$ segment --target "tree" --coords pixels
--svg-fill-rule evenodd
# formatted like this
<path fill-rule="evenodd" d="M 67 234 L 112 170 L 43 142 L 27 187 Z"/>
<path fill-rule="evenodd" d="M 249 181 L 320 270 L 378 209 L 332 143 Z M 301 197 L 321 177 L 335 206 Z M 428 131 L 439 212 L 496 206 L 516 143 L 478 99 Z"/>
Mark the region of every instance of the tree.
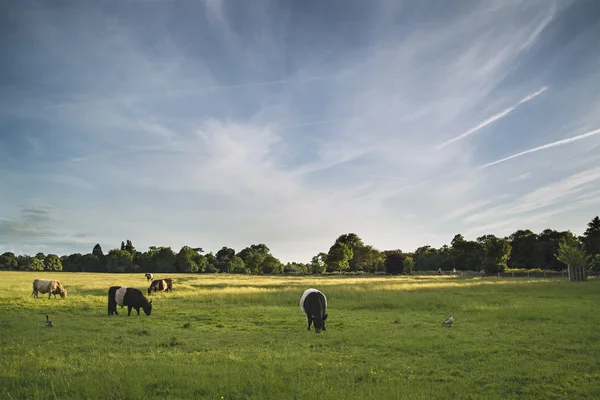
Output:
<path fill-rule="evenodd" d="M 205 257 L 207 265 L 206 268 L 206 272 L 213 273 L 217 272 L 219 271 L 218 266 L 218 261 L 215 256 L 212 252 L 209 252 Z"/>
<path fill-rule="evenodd" d="M 370 245 L 366 245 L 358 250 L 361 254 L 357 262 L 357 270 L 361 270 L 365 272 L 372 273 L 379 271 L 384 271 L 385 269 L 384 263 L 385 259 L 385 255 L 381 252 Z"/>
<path fill-rule="evenodd" d="M 44 265 L 42 261 L 37 257 L 25 256 L 20 256 L 18 259 L 19 265 L 19 269 L 23 271 L 44 271 Z"/>
<path fill-rule="evenodd" d="M 114 249 L 109 251 L 108 255 L 106 256 L 107 264 L 107 269 L 109 273 L 114 273 L 132 272 L 133 258 L 131 253 L 125 250 L 120 250 Z"/>
<path fill-rule="evenodd" d="M 45 257 L 46 257 L 44 253 L 40 252 L 39 252 L 35 255 L 35 259 L 36 258 L 42 262 L 43 263 L 45 259 Z"/>
<path fill-rule="evenodd" d="M 559 247 L 559 243 L 562 238 L 566 238 L 569 240 L 576 240 L 575 236 L 569 231 L 560 232 L 552 229 L 546 229 L 538 235 L 538 241 L 536 253 L 536 267 L 543 269 L 560 271 L 566 269 L 568 266 L 555 257 Z"/>
<path fill-rule="evenodd" d="M 271 254 L 267 254 L 261 268 L 263 274 L 279 274 L 283 273 L 283 269 L 284 267 L 280 260 Z"/>
<path fill-rule="evenodd" d="M 82 271 L 83 257 L 80 253 L 74 253 L 61 260 L 64 272 L 78 272 Z"/>
<path fill-rule="evenodd" d="M 593 256 L 600 254 L 600 218 L 596 215 L 588 224 L 586 230 L 580 239 L 583 244 L 585 249 L 587 253 Z"/>
<path fill-rule="evenodd" d="M 455 268 L 459 270 L 463 270 L 480 271 L 483 261 L 483 249 L 480 243 L 473 241 L 468 241 L 460 234 L 456 234 L 451 242 L 451 247 L 449 248 L 449 252 L 450 264 L 448 269 Z"/>
<path fill-rule="evenodd" d="M 17 257 L 11 252 L 6 252 L 1 255 L 0 256 L 0 270 L 17 270 L 18 268 L 18 264 Z"/>
<path fill-rule="evenodd" d="M 353 256 L 353 252 L 351 248 L 346 244 L 341 242 L 336 242 L 330 249 L 327 255 L 326 259 L 326 263 L 328 267 L 335 271 L 338 271 L 341 275 L 341 271 L 345 270 L 349 268 L 349 262 Z"/>
<path fill-rule="evenodd" d="M 321 252 L 315 256 L 311 259 L 310 268 L 310 272 L 313 274 L 321 274 L 325 272 L 326 266 L 326 262 L 325 262 L 327 255 L 326 253 Z"/>
<path fill-rule="evenodd" d="M 591 256 L 587 255 L 583 246 L 577 239 L 563 237 L 560 241 L 558 250 L 556 254 L 556 258 L 568 266 L 569 280 L 572 281 L 586 281 L 587 279 L 586 268 L 590 260 Z"/>
<path fill-rule="evenodd" d="M 253 274 L 257 274 L 262 273 L 262 266 L 265 260 L 267 255 L 270 254 L 270 249 L 264 244 L 259 244 L 257 245 L 252 245 L 240 251 L 237 255 L 239 257 L 244 261 L 245 267 L 247 271 Z"/>
<path fill-rule="evenodd" d="M 499 238 L 494 235 L 485 235 L 476 239 L 482 245 L 484 258 L 483 259 L 483 268 L 486 273 L 490 274 L 502 272 L 506 269 L 508 260 L 511 252 L 511 246 L 509 241 L 503 238 Z"/>
<path fill-rule="evenodd" d="M 199 271 L 199 267 L 196 261 L 199 255 L 198 252 L 188 246 L 183 246 L 180 250 L 176 257 L 175 264 L 177 270 L 181 273 L 194 273 Z"/>
<path fill-rule="evenodd" d="M 536 264 L 536 257 L 538 246 L 538 235 L 529 230 L 518 230 L 509 236 L 512 250 L 507 265 L 509 268 L 528 269 L 539 267 Z"/>
<path fill-rule="evenodd" d="M 125 250 L 125 242 L 123 241 L 122 240 L 120 250 Z"/>
<path fill-rule="evenodd" d="M 96 244 L 93 249 L 92 254 L 99 258 L 103 258 L 104 256 L 103 250 L 102 249 L 100 245 L 101 244 Z"/>
<path fill-rule="evenodd" d="M 44 269 L 47 271 L 62 271 L 62 263 L 60 259 L 57 255 L 53 254 L 49 254 L 45 257 L 44 264 Z"/>
<path fill-rule="evenodd" d="M 131 240 L 128 239 L 126 242 L 124 250 L 125 250 L 131 254 L 133 258 L 134 254 L 135 256 L 136 250 L 133 245 L 131 241 Z"/>
<path fill-rule="evenodd" d="M 365 246 L 361 238 L 357 234 L 353 233 L 350 233 L 339 236 L 336 241 L 347 245 L 351 249 L 353 254 L 351 258 L 348 262 L 350 271 L 356 271 L 360 269 L 360 265 L 365 253 L 361 250 L 363 250 Z"/>
<path fill-rule="evenodd" d="M 408 256 L 404 259 L 403 264 L 403 272 L 406 274 L 410 274 L 413 272 L 414 266 L 414 262 L 412 257 Z"/>
<path fill-rule="evenodd" d="M 387 252 L 386 251 L 386 255 L 384 263 L 386 272 L 389 274 L 399 274 L 403 272 L 403 263 L 407 256 L 400 251 L 396 250 Z"/>

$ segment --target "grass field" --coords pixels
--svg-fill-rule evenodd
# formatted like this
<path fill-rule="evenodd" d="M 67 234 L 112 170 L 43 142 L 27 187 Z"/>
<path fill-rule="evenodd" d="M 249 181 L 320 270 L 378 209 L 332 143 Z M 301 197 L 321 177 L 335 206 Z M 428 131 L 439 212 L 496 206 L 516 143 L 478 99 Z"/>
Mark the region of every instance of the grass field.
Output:
<path fill-rule="evenodd" d="M 133 286 L 145 292 L 148 284 L 142 274 L 112 274 L 0 272 L 0 398 L 15 399 L 263 399 L 587 399 L 600 398 L 600 281 L 594 278 L 585 283 L 571 283 L 565 280 L 431 277 L 267 277 L 212 275 L 172 275 L 174 292 L 152 295 L 154 307 L 151 317 L 119 308 L 120 316 L 107 316 L 107 290 L 110 285 Z M 299 298 L 309 286 L 322 290 L 328 299 L 327 331 L 319 334 L 306 330 L 306 318 L 299 308 Z M 59 279 L 69 290 L 66 299 L 31 298 L 31 282 L 35 277 Z M 456 321 L 449 329 L 440 324 L 452 310 Z M 45 328 L 45 313 L 54 321 L 54 328 Z"/>

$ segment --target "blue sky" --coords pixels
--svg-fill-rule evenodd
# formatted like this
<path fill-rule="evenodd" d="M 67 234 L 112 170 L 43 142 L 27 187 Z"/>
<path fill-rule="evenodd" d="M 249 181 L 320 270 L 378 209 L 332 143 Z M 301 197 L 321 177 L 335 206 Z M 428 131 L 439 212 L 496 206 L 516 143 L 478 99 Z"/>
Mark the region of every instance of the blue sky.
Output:
<path fill-rule="evenodd" d="M 107 252 L 129 238 L 140 251 L 152 245 L 199 246 L 210 252 L 228 246 L 239 250 L 253 243 L 266 243 L 281 261 L 307 261 L 320 251 L 327 251 L 337 236 L 352 231 L 377 248 L 412 250 L 422 245 L 442 246 L 458 232 L 470 239 L 488 233 L 507 235 L 518 229 L 569 229 L 580 235 L 600 205 L 600 6 L 594 1 L 544 0 L 434 1 L 363 0 L 249 1 L 26 1 L 6 1 L 0 12 L 0 239 L 0 250 L 22 254 L 88 252 L 99 242 Z"/>

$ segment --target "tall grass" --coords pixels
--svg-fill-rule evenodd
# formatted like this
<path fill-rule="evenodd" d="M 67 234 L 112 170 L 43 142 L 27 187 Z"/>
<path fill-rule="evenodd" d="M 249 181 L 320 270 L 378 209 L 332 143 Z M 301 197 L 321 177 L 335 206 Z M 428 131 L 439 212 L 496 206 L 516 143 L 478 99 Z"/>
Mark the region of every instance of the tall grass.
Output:
<path fill-rule="evenodd" d="M 119 316 L 107 316 L 107 290 L 112 285 L 136 286 L 145 293 L 149 284 L 142 274 L 117 274 L 0 272 L 0 399 L 137 399 L 141 398 L 258 399 L 517 399 L 600 398 L 600 312 L 600 283 L 596 278 L 584 283 L 570 283 L 565 280 L 433 277 L 266 277 L 215 275 L 167 275 L 173 279 L 174 292 L 152 295 L 154 309 L 150 317 L 123 309 Z M 301 294 L 308 287 L 320 288 L 328 297 L 328 330 L 320 334 L 306 331 L 306 319 L 298 305 Z M 31 282 L 35 277 L 59 279 L 69 290 L 66 299 L 31 298 Z M 448 329 L 440 324 L 452 310 L 456 322 Z M 55 328 L 45 328 L 45 314 L 53 320 Z"/>

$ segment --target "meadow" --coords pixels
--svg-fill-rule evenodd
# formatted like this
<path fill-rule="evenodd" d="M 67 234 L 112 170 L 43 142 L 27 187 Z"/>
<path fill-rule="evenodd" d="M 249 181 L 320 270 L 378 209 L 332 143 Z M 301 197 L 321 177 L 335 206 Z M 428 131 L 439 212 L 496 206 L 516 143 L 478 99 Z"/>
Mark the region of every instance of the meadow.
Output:
<path fill-rule="evenodd" d="M 119 274 L 0 272 L 0 398 L 19 399 L 323 399 L 600 399 L 600 281 L 594 278 L 583 284 L 560 279 L 421 277 L 266 277 L 217 274 L 197 275 L 159 274 L 156 278 L 173 277 L 173 292 L 151 295 L 154 307 L 151 317 L 118 307 L 119 316 L 107 316 L 107 290 L 110 285 L 136 286 L 146 294 L 148 283 L 142 274 Z M 327 332 L 306 331 L 306 318 L 299 308 L 300 295 L 309 286 L 322 290 L 328 298 Z M 33 278 L 58 279 L 69 289 L 66 299 L 31 296 Z M 449 329 L 440 323 L 452 312 L 456 321 Z M 55 323 L 53 328 L 45 328 L 45 314 Z"/>

